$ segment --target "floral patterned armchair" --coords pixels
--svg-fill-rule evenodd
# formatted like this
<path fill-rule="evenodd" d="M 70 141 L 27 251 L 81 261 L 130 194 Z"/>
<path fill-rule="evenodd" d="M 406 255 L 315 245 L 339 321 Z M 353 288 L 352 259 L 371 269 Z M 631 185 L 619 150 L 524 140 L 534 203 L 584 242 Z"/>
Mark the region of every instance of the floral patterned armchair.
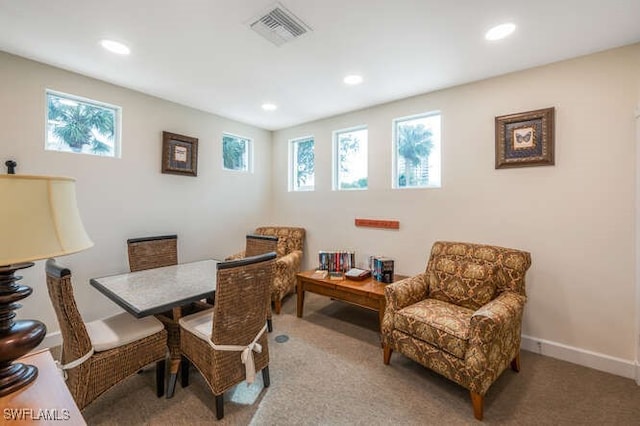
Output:
<path fill-rule="evenodd" d="M 275 314 L 280 314 L 282 303 L 282 299 L 288 294 L 293 293 L 296 283 L 296 274 L 300 271 L 300 267 L 303 255 L 303 248 L 305 236 L 305 229 L 298 227 L 271 226 L 257 227 L 253 234 L 257 235 L 274 236 L 278 237 L 277 250 L 277 256 L 273 283 L 271 289 L 271 299 L 274 305 Z M 231 260 L 245 257 L 243 251 L 226 258 L 226 260 Z"/>
<path fill-rule="evenodd" d="M 501 247 L 459 242 L 435 242 L 432 248 L 431 255 L 425 272 L 389 285 L 385 288 L 386 306 L 382 327 L 384 363 L 389 365 L 392 352 L 397 351 L 468 389 L 471 397 L 475 418 L 482 421 L 484 396 L 491 385 L 509 365 L 515 371 L 519 371 L 519 357 L 522 315 L 525 302 L 525 274 L 531 264 L 530 254 L 523 251 Z"/>

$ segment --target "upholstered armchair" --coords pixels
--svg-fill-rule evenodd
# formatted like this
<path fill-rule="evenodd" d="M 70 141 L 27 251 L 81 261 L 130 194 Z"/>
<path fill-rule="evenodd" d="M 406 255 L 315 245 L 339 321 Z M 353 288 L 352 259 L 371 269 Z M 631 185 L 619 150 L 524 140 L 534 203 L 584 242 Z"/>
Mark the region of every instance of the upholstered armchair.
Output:
<path fill-rule="evenodd" d="M 458 242 L 440 242 L 433 245 L 429 261 L 425 272 L 389 285 L 385 288 L 386 308 L 382 325 L 384 363 L 389 365 L 392 352 L 396 351 L 468 389 L 471 397 L 475 418 L 482 421 L 484 396 L 491 385 L 508 366 L 519 372 L 520 364 L 519 357 L 522 315 L 525 302 L 525 274 L 531 264 L 530 254 L 523 251 L 495 246 Z"/>
<path fill-rule="evenodd" d="M 294 291 L 296 283 L 296 274 L 300 271 L 300 267 L 303 255 L 303 248 L 305 236 L 305 229 L 297 227 L 273 226 L 257 227 L 253 234 L 257 235 L 272 236 L 278 237 L 277 250 L 277 257 L 275 265 L 274 279 L 271 288 L 270 296 L 274 306 L 275 313 L 280 314 L 283 298 Z M 226 258 L 226 260 L 233 260 L 245 257 L 245 252 L 243 251 Z"/>

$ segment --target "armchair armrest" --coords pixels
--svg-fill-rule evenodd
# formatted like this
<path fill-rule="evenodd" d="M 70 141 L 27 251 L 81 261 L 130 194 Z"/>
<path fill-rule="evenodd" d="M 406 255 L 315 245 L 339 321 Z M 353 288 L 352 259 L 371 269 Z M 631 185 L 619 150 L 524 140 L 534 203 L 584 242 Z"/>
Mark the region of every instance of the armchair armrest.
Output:
<path fill-rule="evenodd" d="M 275 264 L 276 271 L 275 272 L 276 276 L 285 276 L 290 275 L 295 278 L 295 274 L 299 271 L 302 258 L 303 254 L 301 250 L 296 250 L 284 256 L 277 258 Z"/>
<path fill-rule="evenodd" d="M 502 336 L 505 330 L 514 327 L 519 331 L 521 324 L 521 319 L 526 297 L 510 291 L 505 291 L 496 298 L 478 309 L 472 316 L 470 327 L 470 339 L 472 343 L 488 343 Z"/>
<path fill-rule="evenodd" d="M 391 336 L 394 326 L 394 319 L 396 312 L 403 308 L 418 302 L 426 298 L 428 293 L 428 282 L 426 278 L 426 274 L 423 273 L 418 275 L 404 279 L 388 285 L 385 288 L 385 297 L 386 305 L 381 327 L 383 343 L 388 344 L 392 342 Z"/>
<path fill-rule="evenodd" d="M 236 260 L 241 259 L 245 257 L 245 252 L 244 250 L 242 251 L 229 256 L 224 259 L 225 261 Z"/>
<path fill-rule="evenodd" d="M 299 272 L 303 254 L 301 250 L 297 250 L 276 259 L 274 266 L 274 275 L 273 284 L 271 290 L 271 299 L 274 300 L 276 313 L 280 314 L 280 302 L 284 296 L 294 291 L 297 280 L 295 275 Z"/>
<path fill-rule="evenodd" d="M 424 272 L 415 276 L 404 279 L 391 284 L 387 285 L 385 289 L 386 309 L 391 309 L 396 311 L 425 299 L 428 293 L 428 281 Z"/>

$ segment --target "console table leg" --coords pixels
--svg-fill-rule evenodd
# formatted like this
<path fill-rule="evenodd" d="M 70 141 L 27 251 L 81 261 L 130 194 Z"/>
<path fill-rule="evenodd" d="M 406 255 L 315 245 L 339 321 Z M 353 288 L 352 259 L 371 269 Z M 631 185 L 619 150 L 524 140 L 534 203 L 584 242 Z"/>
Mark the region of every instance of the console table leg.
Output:
<path fill-rule="evenodd" d="M 297 317 L 301 318 L 303 314 L 304 296 L 304 288 L 303 284 L 301 280 L 299 280 L 297 284 Z"/>

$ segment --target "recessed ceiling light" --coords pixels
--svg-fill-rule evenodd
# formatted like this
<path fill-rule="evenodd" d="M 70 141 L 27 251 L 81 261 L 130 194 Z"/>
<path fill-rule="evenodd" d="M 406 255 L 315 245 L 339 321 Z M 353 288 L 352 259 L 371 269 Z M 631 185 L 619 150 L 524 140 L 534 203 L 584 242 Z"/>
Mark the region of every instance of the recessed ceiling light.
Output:
<path fill-rule="evenodd" d="M 515 30 L 516 26 L 512 23 L 507 23 L 498 25 L 490 29 L 485 35 L 485 39 L 492 41 L 499 40 L 504 38 L 512 34 Z"/>
<path fill-rule="evenodd" d="M 362 83 L 363 79 L 364 78 L 360 75 L 352 74 L 353 75 L 348 75 L 344 77 L 344 83 L 348 85 L 356 85 Z"/>
<path fill-rule="evenodd" d="M 129 47 L 119 42 L 111 40 L 102 40 L 100 43 L 102 47 L 114 53 L 122 55 L 127 55 L 131 53 Z"/>
<path fill-rule="evenodd" d="M 262 103 L 262 108 L 266 111 L 274 111 L 277 109 L 277 105 L 276 105 L 272 103 L 264 103 L 263 105 Z"/>

